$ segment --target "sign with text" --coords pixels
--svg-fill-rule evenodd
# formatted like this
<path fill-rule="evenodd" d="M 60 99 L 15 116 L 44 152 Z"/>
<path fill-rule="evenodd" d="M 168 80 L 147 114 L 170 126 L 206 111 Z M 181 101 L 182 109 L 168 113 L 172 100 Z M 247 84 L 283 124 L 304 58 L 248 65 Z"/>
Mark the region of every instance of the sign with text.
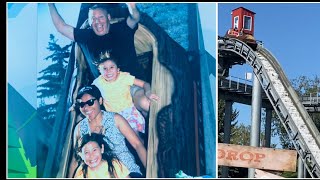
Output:
<path fill-rule="evenodd" d="M 218 165 L 227 166 L 241 167 L 262 169 L 266 169 L 280 171 L 289 171 L 294 172 L 296 171 L 297 153 L 295 150 L 286 150 L 270 148 L 262 147 L 245 146 L 237 145 L 230 144 L 218 143 Z"/>

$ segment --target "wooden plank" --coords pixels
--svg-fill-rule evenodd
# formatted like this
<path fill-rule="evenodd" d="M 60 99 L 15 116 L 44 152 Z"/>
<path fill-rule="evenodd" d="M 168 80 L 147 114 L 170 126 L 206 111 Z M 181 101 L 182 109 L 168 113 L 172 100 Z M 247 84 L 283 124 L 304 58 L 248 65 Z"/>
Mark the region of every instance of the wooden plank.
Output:
<path fill-rule="evenodd" d="M 138 30 L 140 32 L 135 35 L 146 36 L 143 38 L 148 40 L 152 46 L 153 56 L 152 73 L 151 92 L 157 94 L 162 99 L 157 103 L 151 101 L 150 107 L 149 118 L 149 131 L 148 140 L 147 157 L 146 178 L 158 178 L 158 162 L 157 158 L 158 148 L 158 138 L 156 126 L 156 122 L 157 114 L 161 108 L 171 104 L 171 99 L 174 89 L 174 80 L 170 73 L 168 69 L 159 62 L 158 51 L 158 46 L 155 37 L 144 25 L 140 24 Z"/>
<path fill-rule="evenodd" d="M 240 167 L 255 168 L 262 169 L 266 169 L 280 171 L 290 171 L 295 172 L 296 170 L 297 156 L 297 152 L 294 150 L 287 150 L 270 148 L 260 147 L 244 146 L 228 144 L 218 143 L 218 165 Z"/>
<path fill-rule="evenodd" d="M 255 169 L 255 176 L 253 177 L 258 178 L 263 178 L 272 179 L 276 179 L 285 178 L 283 177 L 278 175 L 265 171 L 259 169 Z"/>

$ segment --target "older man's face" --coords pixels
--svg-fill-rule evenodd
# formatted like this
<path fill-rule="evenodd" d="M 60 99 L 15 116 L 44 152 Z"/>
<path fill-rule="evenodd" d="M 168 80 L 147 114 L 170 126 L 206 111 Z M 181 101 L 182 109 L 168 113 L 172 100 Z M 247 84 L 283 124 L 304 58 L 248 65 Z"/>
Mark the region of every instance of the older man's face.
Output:
<path fill-rule="evenodd" d="M 110 23 L 110 16 L 105 10 L 101 9 L 95 9 L 93 10 L 89 10 L 89 22 L 93 30 L 98 36 L 102 36 L 108 33 L 109 33 Z"/>

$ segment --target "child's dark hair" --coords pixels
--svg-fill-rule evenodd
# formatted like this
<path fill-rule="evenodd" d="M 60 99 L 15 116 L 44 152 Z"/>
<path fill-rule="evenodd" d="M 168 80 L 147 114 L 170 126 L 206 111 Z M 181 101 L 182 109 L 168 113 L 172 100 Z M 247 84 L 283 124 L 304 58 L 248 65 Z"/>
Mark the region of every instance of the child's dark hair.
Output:
<path fill-rule="evenodd" d="M 120 162 L 116 155 L 114 154 L 109 146 L 104 139 L 104 135 L 95 133 L 91 133 L 91 135 L 89 134 L 84 135 L 81 139 L 79 139 L 78 145 L 79 145 L 77 149 L 77 153 L 81 152 L 83 147 L 89 142 L 95 142 L 98 144 L 101 149 L 103 144 L 104 148 L 104 152 L 102 154 L 102 159 L 108 162 L 108 170 L 112 178 L 115 178 L 115 173 L 116 175 L 115 169 L 112 162 L 115 160 L 119 162 Z M 83 163 L 82 168 L 84 178 L 86 178 L 88 171 L 88 165 L 85 163 Z"/>
<path fill-rule="evenodd" d="M 96 58 L 95 56 L 95 59 L 93 63 L 97 66 L 99 66 L 99 64 L 100 64 L 108 60 L 109 60 L 113 62 L 117 65 L 119 64 L 117 64 L 117 60 L 118 58 L 110 52 L 112 52 L 111 50 L 107 50 L 103 52 L 102 51 L 99 55 L 98 54 Z"/>

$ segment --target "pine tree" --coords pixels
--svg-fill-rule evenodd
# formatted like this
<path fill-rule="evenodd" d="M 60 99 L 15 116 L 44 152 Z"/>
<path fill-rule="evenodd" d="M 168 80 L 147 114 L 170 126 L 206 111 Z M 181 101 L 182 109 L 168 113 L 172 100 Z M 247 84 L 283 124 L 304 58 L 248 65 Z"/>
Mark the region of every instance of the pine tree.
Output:
<path fill-rule="evenodd" d="M 70 57 L 70 48 L 73 44 L 71 43 L 63 47 L 57 44 L 57 40 L 54 35 L 50 34 L 50 40 L 47 49 L 53 53 L 45 58 L 43 59 L 47 61 L 51 60 L 52 63 L 43 70 L 39 72 L 42 76 L 38 78 L 38 82 L 40 81 L 44 81 L 44 83 L 38 85 L 38 89 L 37 93 L 41 103 L 38 108 L 38 112 L 41 117 L 52 125 L 54 124 L 55 115 L 56 113 L 56 109 L 58 105 L 62 85 L 66 71 L 69 55 Z"/>
<path fill-rule="evenodd" d="M 221 100 L 219 100 L 218 105 L 218 141 L 219 143 L 223 143 L 224 128 L 224 124 L 225 108 L 225 101 Z M 239 111 L 235 109 L 232 113 L 231 116 L 231 129 L 233 129 L 236 125 L 239 122 L 235 121 L 239 114 Z"/>
<path fill-rule="evenodd" d="M 218 141 L 219 143 L 223 143 L 224 137 L 224 126 L 225 108 L 225 101 L 224 101 L 220 99 L 218 102 Z M 246 170 L 245 168 L 233 167 L 229 167 L 229 177 L 243 177 L 245 176 L 247 171 Z M 236 108 L 235 110 L 232 110 L 231 117 L 231 133 L 233 134 L 237 131 L 237 127 L 238 121 L 236 120 L 239 114 L 239 112 Z M 234 143 L 234 137 L 232 134 L 230 138 L 230 143 Z M 218 167 L 218 171 L 219 177 L 221 174 L 221 166 Z"/>

